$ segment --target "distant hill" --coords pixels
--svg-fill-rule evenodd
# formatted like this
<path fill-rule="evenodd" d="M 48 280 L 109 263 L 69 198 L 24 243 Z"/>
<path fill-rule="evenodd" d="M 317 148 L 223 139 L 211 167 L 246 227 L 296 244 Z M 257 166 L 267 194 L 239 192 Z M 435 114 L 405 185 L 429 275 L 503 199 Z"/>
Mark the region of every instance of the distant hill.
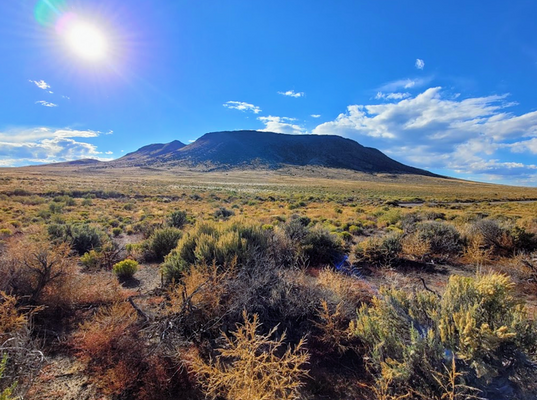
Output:
<path fill-rule="evenodd" d="M 205 134 L 193 143 L 185 145 L 177 140 L 166 144 L 154 144 L 143 147 L 116 160 L 106 163 L 111 166 L 140 166 L 171 167 L 178 166 L 211 170 L 245 169 L 260 168 L 276 169 L 291 166 L 314 166 L 345 169 L 370 173 L 394 173 L 436 176 L 430 172 L 402 164 L 390 158 L 376 149 L 363 146 L 353 140 L 334 135 L 293 135 L 256 131 L 224 131 Z"/>

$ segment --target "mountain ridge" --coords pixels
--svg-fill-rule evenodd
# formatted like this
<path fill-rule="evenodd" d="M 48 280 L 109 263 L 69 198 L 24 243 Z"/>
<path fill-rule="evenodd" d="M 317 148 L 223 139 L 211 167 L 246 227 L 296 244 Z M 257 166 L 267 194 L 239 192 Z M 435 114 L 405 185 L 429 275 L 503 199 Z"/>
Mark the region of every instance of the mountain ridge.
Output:
<path fill-rule="evenodd" d="M 158 166 L 201 168 L 214 171 L 244 168 L 248 169 L 257 168 L 278 169 L 288 166 L 315 166 L 340 169 L 346 169 L 370 173 L 412 174 L 430 176 L 439 176 L 428 171 L 406 165 L 392 159 L 376 149 L 363 146 L 354 140 L 335 135 L 293 135 L 262 131 L 240 130 L 238 131 L 222 131 L 206 133 L 191 144 L 186 145 L 176 140 L 169 143 L 150 144 L 113 161 L 107 162 L 110 166 L 133 166 L 137 167 Z"/>

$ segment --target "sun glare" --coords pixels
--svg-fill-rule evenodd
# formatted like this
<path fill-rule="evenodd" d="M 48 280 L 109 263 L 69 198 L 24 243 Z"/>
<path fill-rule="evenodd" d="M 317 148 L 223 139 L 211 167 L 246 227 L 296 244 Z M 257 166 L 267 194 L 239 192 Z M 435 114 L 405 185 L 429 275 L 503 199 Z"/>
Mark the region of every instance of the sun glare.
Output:
<path fill-rule="evenodd" d="M 96 61 L 105 58 L 107 50 L 107 42 L 104 34 L 95 26 L 85 22 L 79 21 L 73 21 L 65 31 L 65 37 L 69 46 L 78 56 L 91 61 Z"/>

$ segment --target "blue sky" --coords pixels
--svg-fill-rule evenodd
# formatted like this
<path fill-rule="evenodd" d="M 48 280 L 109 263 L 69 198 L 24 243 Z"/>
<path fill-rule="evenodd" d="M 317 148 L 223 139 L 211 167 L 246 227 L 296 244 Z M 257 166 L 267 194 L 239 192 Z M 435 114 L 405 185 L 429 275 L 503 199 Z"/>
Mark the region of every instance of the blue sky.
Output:
<path fill-rule="evenodd" d="M 520 0 L 476 2 L 460 1 L 337 1 L 135 0 L 1 0 L 0 13 L 0 166 L 14 166 L 90 157 L 102 159 L 117 158 L 146 144 L 176 140 L 187 143 L 210 131 L 252 129 L 291 133 L 338 134 L 379 149 L 399 161 L 446 175 L 482 181 L 537 186 L 537 2 Z M 94 27 L 105 43 L 102 57 L 90 60 L 69 44 L 68 21 L 81 21 Z"/>

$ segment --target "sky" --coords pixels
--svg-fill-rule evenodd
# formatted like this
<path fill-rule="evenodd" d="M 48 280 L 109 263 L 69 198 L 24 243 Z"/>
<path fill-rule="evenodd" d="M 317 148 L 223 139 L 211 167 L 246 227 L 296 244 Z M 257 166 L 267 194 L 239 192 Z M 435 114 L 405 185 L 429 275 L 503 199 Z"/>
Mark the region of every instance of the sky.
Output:
<path fill-rule="evenodd" d="M 187 144 L 208 132 L 245 129 L 297 134 L 334 134 L 350 138 L 365 146 L 376 147 L 398 161 L 448 176 L 494 183 L 537 186 L 537 1 L 527 0 L 474 2 L 454 0 L 448 1 L 266 0 L 1 0 L 0 5 L 0 166 L 17 166 L 85 158 L 114 159 L 147 144 L 179 140 Z"/>

